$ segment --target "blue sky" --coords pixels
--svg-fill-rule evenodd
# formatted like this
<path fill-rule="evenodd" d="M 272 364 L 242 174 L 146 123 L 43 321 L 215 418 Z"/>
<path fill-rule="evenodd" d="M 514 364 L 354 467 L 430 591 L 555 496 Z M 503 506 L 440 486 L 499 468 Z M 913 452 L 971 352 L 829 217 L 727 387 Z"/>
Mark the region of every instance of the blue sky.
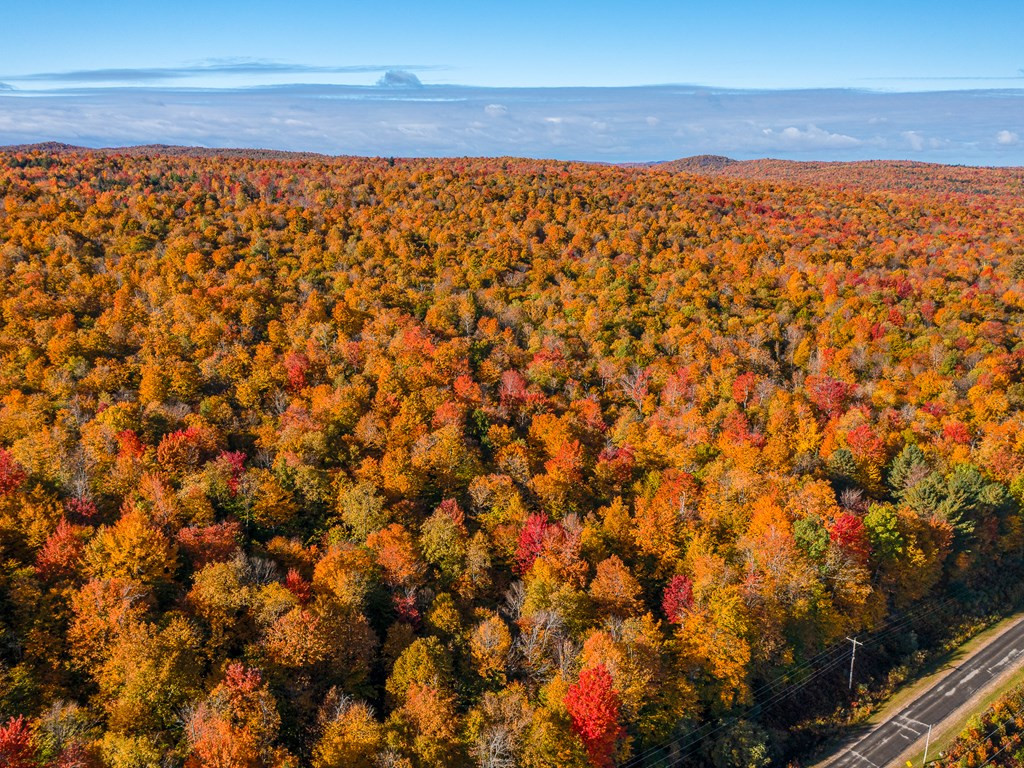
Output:
<path fill-rule="evenodd" d="M 211 146 L 249 146 L 379 155 L 527 154 L 593 160 L 656 160 L 703 152 L 816 159 L 900 158 L 997 165 L 1024 164 L 1024 2 L 863 1 L 858 3 L 619 1 L 416 2 L 362 3 L 298 0 L 288 3 L 180 0 L 173 2 L 36 0 L 9 3 L 3 14 L 7 32 L 0 56 L 0 144 L 55 139 L 94 146 L 133 143 L 184 143 Z M 375 87 L 389 69 L 392 85 L 420 81 L 424 89 Z M 706 88 L 682 91 L 648 86 L 691 83 Z"/>
<path fill-rule="evenodd" d="M 685 83 L 742 88 L 867 87 L 920 89 L 1005 86 L 1020 78 L 1024 62 L 1024 3 L 1001 0 L 975 3 L 913 0 L 863 0 L 851 3 L 734 0 L 728 3 L 685 0 L 613 0 L 419 1 L 393 0 L 378 3 L 331 0 L 276 2 L 225 0 L 183 0 L 156 2 L 113 0 L 12 0 L 4 9 L 5 41 L 0 60 L 0 77 L 94 69 L 171 67 L 242 58 L 319 67 L 382 65 L 389 68 L 420 66 L 423 82 L 505 87 L 610 86 Z M 368 72 L 299 77 L 300 82 L 371 83 L 375 78 Z M 281 78 L 243 78 L 223 76 L 204 78 L 202 85 L 227 86 L 255 80 L 282 82 Z"/>

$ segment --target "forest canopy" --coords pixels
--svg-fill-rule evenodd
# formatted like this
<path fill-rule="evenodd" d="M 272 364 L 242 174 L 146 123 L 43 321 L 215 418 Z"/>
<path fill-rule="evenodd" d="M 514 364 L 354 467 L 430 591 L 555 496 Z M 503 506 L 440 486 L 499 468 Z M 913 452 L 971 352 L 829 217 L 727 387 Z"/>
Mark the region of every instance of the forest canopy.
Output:
<path fill-rule="evenodd" d="M 702 175 L 670 166 L 629 168 L 528 160 L 415 160 L 19 150 L 0 153 L 0 755 L 7 766 L 286 766 L 407 768 L 604 766 L 644 758 L 689 728 L 751 711 L 767 681 L 915 606 L 1005 579 L 1024 554 L 1024 206 L 1019 173 L 919 167 L 810 168 L 803 172 Z M 717 734 L 694 759 L 715 766 L 764 765 L 775 738 L 754 715 Z"/>

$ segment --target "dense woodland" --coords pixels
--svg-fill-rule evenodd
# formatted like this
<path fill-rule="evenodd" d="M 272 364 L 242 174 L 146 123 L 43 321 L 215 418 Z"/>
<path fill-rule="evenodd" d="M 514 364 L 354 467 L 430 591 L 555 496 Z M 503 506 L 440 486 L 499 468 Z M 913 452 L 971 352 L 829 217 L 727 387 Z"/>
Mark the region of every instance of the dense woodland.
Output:
<path fill-rule="evenodd" d="M 994 590 L 1019 574 L 1024 545 L 1024 211 L 1020 172 L 915 167 L 902 188 L 897 166 L 865 165 L 859 183 L 843 184 L 842 168 L 820 168 L 814 180 L 690 173 L 671 166 L 623 168 L 522 160 L 402 160 L 20 150 L 0 154 L 0 760 L 11 767 L 573 768 L 657 764 L 695 727 L 722 723 L 684 760 L 724 768 L 784 759 L 778 729 L 763 706 L 765 685 L 837 644 L 924 606 Z"/>

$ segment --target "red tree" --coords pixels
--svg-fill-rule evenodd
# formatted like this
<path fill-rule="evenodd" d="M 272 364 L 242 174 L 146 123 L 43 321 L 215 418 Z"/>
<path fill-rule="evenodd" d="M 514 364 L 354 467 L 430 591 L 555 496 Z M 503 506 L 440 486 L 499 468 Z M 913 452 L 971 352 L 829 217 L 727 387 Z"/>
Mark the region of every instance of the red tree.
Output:
<path fill-rule="evenodd" d="M 310 362 L 308 358 L 304 353 L 291 351 L 285 354 L 284 365 L 288 381 L 288 388 L 293 391 L 298 391 L 304 388 L 307 382 L 307 376 L 310 366 Z"/>
<path fill-rule="evenodd" d="M 521 531 L 515 556 L 517 570 L 521 574 L 526 573 L 540 554 L 543 548 L 548 531 L 552 527 L 545 516 L 541 514 L 534 514 L 529 516 L 526 523 Z"/>
<path fill-rule="evenodd" d="M 208 563 L 229 560 L 237 549 L 241 534 L 241 525 L 233 520 L 202 527 L 193 526 L 180 529 L 176 535 L 179 546 L 188 556 L 197 570 Z"/>
<path fill-rule="evenodd" d="M 98 509 L 95 503 L 88 498 L 74 497 L 65 501 L 65 509 L 70 518 L 82 521 L 89 521 L 96 517 L 98 513 Z"/>
<path fill-rule="evenodd" d="M 216 463 L 217 467 L 226 475 L 226 484 L 229 492 L 232 497 L 236 496 L 240 488 L 240 483 L 244 470 L 244 463 L 247 457 L 246 453 L 242 451 L 230 452 L 222 451 L 217 458 Z"/>
<path fill-rule="evenodd" d="M 288 571 L 283 585 L 303 604 L 307 603 L 312 597 L 312 587 L 310 583 L 303 579 L 297 570 L 293 568 Z"/>
<path fill-rule="evenodd" d="M 679 574 L 673 577 L 664 590 L 662 604 L 663 609 L 670 622 L 675 623 L 681 622 L 684 614 L 693 604 L 693 586 L 691 580 L 684 575 Z"/>
<path fill-rule="evenodd" d="M 119 450 L 119 456 L 123 458 L 141 458 L 145 452 L 145 446 L 135 432 L 131 430 L 124 430 L 116 434 Z"/>
<path fill-rule="evenodd" d="M 824 375 L 807 377 L 807 387 L 809 396 L 816 408 L 830 418 L 836 417 L 842 413 L 847 402 L 853 391 L 853 387 L 845 382 Z"/>
<path fill-rule="evenodd" d="M 846 436 L 847 443 L 856 460 L 879 466 L 885 463 L 886 456 L 885 442 L 866 424 L 861 424 L 850 430 Z"/>
<path fill-rule="evenodd" d="M 747 372 L 740 375 L 733 381 L 732 388 L 732 395 L 734 400 L 741 405 L 745 405 L 752 395 L 757 382 L 757 375 L 751 372 Z"/>
<path fill-rule="evenodd" d="M 962 445 L 968 445 L 971 441 L 971 435 L 968 427 L 963 422 L 957 421 L 952 421 L 947 423 L 943 427 L 943 437 L 951 442 Z"/>
<path fill-rule="evenodd" d="M 848 512 L 843 512 L 835 521 L 829 530 L 829 534 L 832 541 L 849 554 L 862 561 L 867 559 L 869 551 L 869 546 L 866 529 L 862 520 L 857 516 Z"/>
<path fill-rule="evenodd" d="M 15 718 L 11 718 L 5 726 L 0 726 L 0 764 L 6 768 L 34 768 L 37 764 L 35 760 L 35 748 L 33 744 L 33 735 L 28 722 L 22 714 Z"/>
<path fill-rule="evenodd" d="M 17 490 L 26 479 L 26 472 L 7 450 L 0 449 L 0 496 L 5 496 Z"/>
<path fill-rule="evenodd" d="M 73 575 L 84 553 L 85 545 L 82 532 L 87 529 L 72 525 L 62 518 L 53 534 L 49 536 L 37 554 L 35 566 L 37 572 L 44 580 Z"/>
<path fill-rule="evenodd" d="M 395 594 L 393 597 L 393 602 L 398 620 L 408 623 L 415 628 L 419 627 L 421 619 L 421 615 L 416 603 L 415 593 L 411 590 L 403 594 Z"/>
<path fill-rule="evenodd" d="M 619 724 L 620 706 L 618 694 L 614 689 L 612 679 L 605 666 L 602 664 L 582 670 L 578 682 L 568 688 L 565 698 L 565 703 L 569 713 L 573 730 L 579 735 L 595 768 L 606 768 L 612 766 L 612 754 L 616 742 L 624 732 Z"/>

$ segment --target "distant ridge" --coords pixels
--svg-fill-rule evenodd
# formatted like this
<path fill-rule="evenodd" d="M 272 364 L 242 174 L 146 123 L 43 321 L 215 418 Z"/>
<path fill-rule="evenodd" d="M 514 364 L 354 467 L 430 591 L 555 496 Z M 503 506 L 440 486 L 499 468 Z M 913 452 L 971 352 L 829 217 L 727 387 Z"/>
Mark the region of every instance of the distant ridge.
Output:
<path fill-rule="evenodd" d="M 876 190 L 911 190 L 967 194 L 1024 194 L 1024 167 L 986 167 L 937 164 L 913 161 L 887 160 L 854 161 L 850 162 L 796 161 L 769 159 L 759 159 L 740 162 L 714 170 L 708 169 L 703 173 L 736 178 L 803 184 L 856 187 Z"/>
<path fill-rule="evenodd" d="M 56 154 L 74 152 L 81 152 L 90 151 L 88 148 L 59 142 L 41 142 L 39 143 L 0 146 L 0 151 L 5 152 L 47 152 Z"/>
<path fill-rule="evenodd" d="M 872 190 L 911 190 L 959 194 L 1024 194 L 1024 168 L 951 165 L 901 160 L 837 161 L 798 161 L 767 158 L 741 161 L 714 155 L 702 155 L 644 165 L 653 171 L 819 186 L 850 187 Z"/>
<path fill-rule="evenodd" d="M 700 175 L 804 185 L 858 188 L 882 191 L 914 190 L 945 194 L 1007 194 L 1024 195 L 1024 167 L 997 167 L 950 165 L 901 160 L 835 161 L 802 161 L 771 159 L 737 160 L 726 156 L 705 154 L 664 161 L 644 163 L 611 163 L 506 157 L 494 158 L 398 158 L 402 163 L 463 162 L 476 159 L 554 163 L 565 165 L 617 167 L 638 172 Z M 328 162 L 359 158 L 351 155 L 329 155 L 311 152 L 242 148 L 219 148 L 158 144 L 118 147 L 90 148 L 58 142 L 0 146 L 0 154 L 13 153 L 126 155 L 135 157 L 174 156 L 242 158 L 261 160 Z"/>
<path fill-rule="evenodd" d="M 741 161 L 719 155 L 709 155 L 705 154 L 687 157 L 675 160 L 649 164 L 651 167 L 678 172 L 701 172 L 718 171 L 737 164 Z"/>
<path fill-rule="evenodd" d="M 139 156 L 162 155 L 166 156 L 229 157 L 244 157 L 258 159 L 326 159 L 334 156 L 311 152 L 299 152 L 282 150 L 239 148 L 211 148 L 182 145 L 153 144 L 113 147 L 93 148 L 57 142 L 39 142 L 41 143 L 10 145 L 0 145 L 0 153 L 27 153 L 36 152 L 56 154 L 87 153 L 112 154 Z"/>

